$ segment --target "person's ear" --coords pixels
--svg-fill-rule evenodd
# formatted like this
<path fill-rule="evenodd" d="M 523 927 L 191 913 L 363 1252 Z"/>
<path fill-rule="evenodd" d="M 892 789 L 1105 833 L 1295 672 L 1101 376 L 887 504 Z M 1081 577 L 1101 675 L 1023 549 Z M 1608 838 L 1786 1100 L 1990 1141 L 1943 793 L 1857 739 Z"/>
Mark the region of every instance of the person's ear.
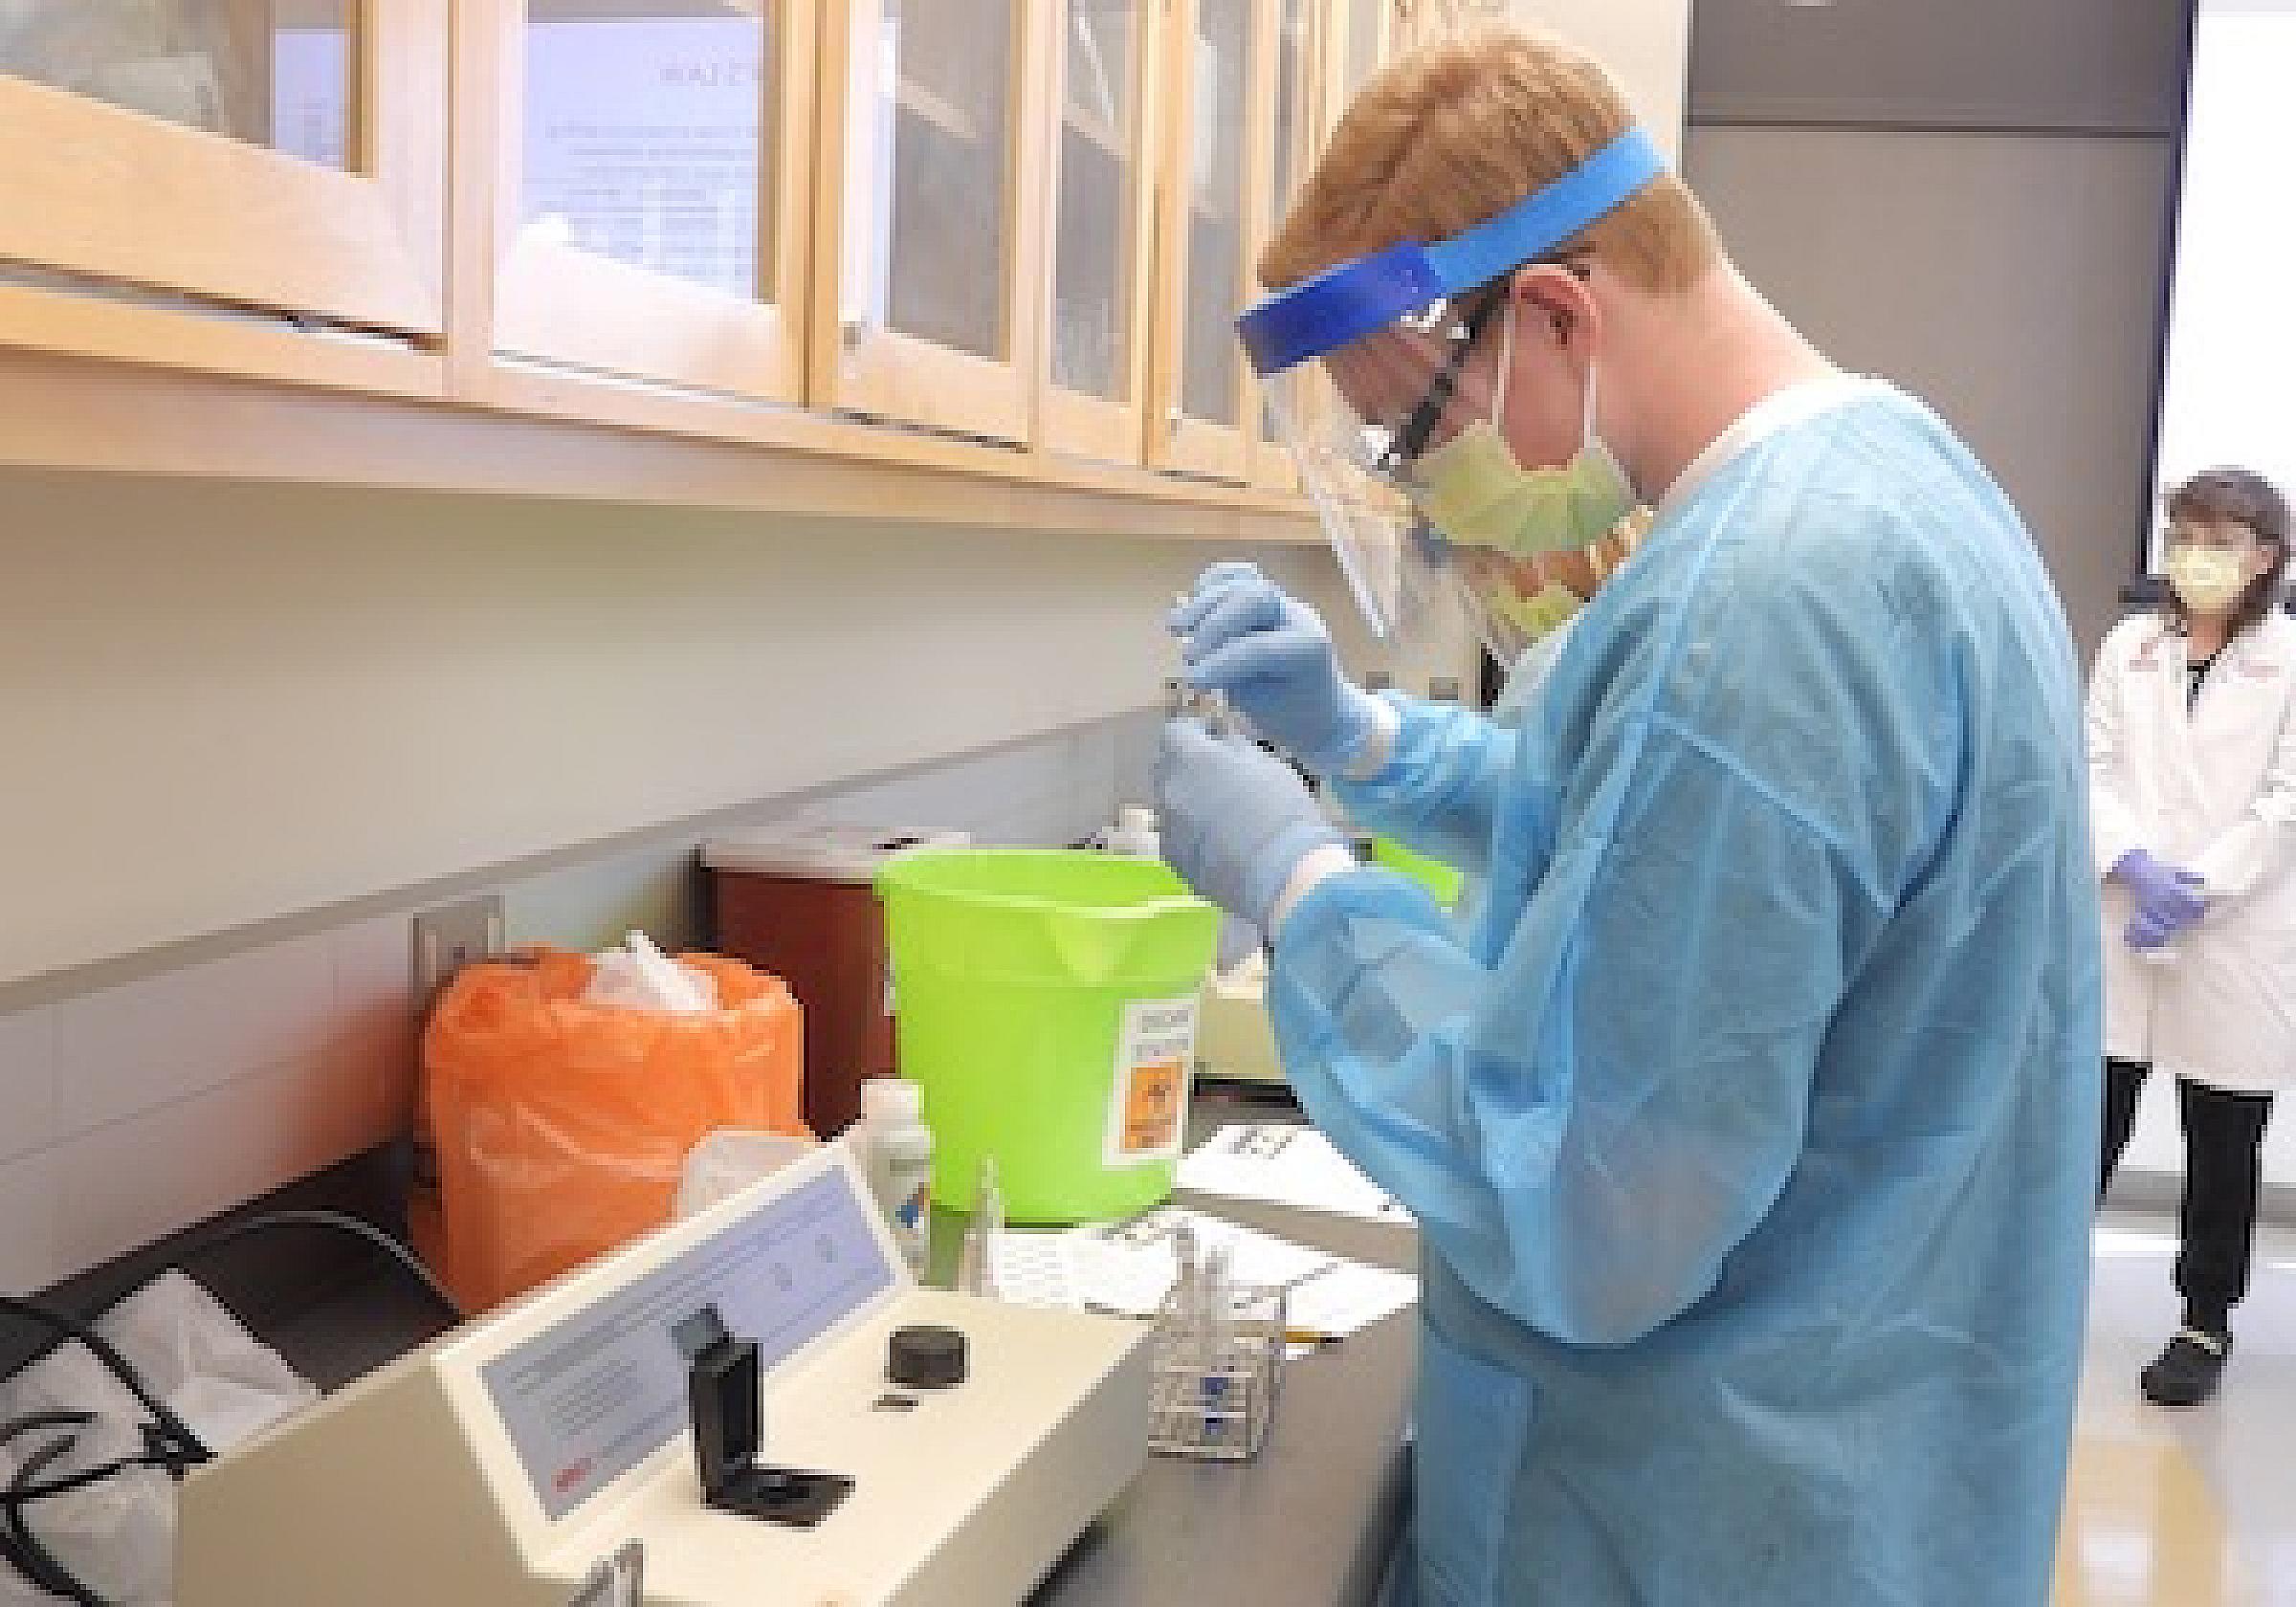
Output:
<path fill-rule="evenodd" d="M 1510 288 L 1517 326 L 1516 341 L 1544 340 L 1562 352 L 1581 351 L 1600 335 L 1601 313 L 1586 275 L 1570 265 L 1543 262 L 1523 265 L 1512 274 Z"/>
<path fill-rule="evenodd" d="M 2247 566 L 2250 583 L 2264 577 L 2281 559 L 2282 543 L 2270 537 L 2258 537 L 2252 544 Z"/>

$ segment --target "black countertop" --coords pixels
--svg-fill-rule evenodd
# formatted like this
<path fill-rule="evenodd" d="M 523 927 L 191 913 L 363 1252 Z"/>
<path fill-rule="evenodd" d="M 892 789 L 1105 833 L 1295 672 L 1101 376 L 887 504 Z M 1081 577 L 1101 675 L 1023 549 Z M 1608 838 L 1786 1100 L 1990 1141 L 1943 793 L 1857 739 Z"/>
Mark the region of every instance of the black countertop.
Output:
<path fill-rule="evenodd" d="M 1402 1531 L 1409 1491 L 1405 1436 L 1415 1367 L 1416 1306 L 1287 1366 L 1268 1442 L 1250 1463 L 1225 1464 L 1158 1456 L 1030 1598 L 1032 1603 L 1105 1607 L 1278 1607 L 1375 1602 L 1387 1560 Z M 1404 1227 L 1182 1192 L 1180 1200 L 1201 1210 L 1352 1259 L 1407 1269 L 1415 1266 L 1415 1235 Z M 1268 1119 L 1265 1111 L 1242 1110 L 1229 1119 Z"/>

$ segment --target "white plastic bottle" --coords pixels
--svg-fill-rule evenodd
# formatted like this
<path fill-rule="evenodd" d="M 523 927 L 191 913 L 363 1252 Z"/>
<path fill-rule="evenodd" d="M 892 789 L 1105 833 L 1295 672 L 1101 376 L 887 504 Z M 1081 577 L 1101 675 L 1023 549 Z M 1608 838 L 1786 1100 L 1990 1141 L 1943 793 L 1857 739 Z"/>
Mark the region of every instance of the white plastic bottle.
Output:
<path fill-rule="evenodd" d="M 861 1082 L 863 1159 L 873 1195 L 913 1274 L 921 1280 L 925 1274 L 930 1238 L 930 1189 L 933 1138 L 921 1116 L 921 1091 L 916 1084 L 896 1077 L 874 1076 Z"/>
<path fill-rule="evenodd" d="M 1160 844 L 1156 814 L 1151 808 L 1128 805 L 1119 809 L 1115 824 L 1103 836 L 1105 850 L 1115 854 L 1152 859 L 1160 857 Z"/>

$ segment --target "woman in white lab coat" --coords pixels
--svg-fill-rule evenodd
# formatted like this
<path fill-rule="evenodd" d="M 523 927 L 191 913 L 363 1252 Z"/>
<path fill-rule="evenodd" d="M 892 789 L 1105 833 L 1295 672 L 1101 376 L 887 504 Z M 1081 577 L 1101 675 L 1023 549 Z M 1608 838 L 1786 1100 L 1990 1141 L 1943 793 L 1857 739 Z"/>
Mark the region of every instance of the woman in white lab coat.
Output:
<path fill-rule="evenodd" d="M 2209 470 L 2170 494 L 2167 573 L 2174 595 L 2158 608 L 2123 620 L 2099 651 L 2088 699 L 2092 830 L 2105 898 L 2107 1091 L 2100 1190 L 2108 1183 L 2130 1134 L 2142 1084 L 2154 1068 L 2175 1076 L 2187 1155 L 2175 1284 L 2185 1306 L 2181 1330 L 2139 1378 L 2146 1397 L 2163 1405 L 2195 1405 L 2213 1394 L 2231 1348 L 2229 1314 L 2246 1290 L 2263 1134 L 2273 1094 L 2296 1055 L 2296 624 L 2278 606 L 2288 555 L 2289 509 L 2272 485 L 2245 470 Z"/>

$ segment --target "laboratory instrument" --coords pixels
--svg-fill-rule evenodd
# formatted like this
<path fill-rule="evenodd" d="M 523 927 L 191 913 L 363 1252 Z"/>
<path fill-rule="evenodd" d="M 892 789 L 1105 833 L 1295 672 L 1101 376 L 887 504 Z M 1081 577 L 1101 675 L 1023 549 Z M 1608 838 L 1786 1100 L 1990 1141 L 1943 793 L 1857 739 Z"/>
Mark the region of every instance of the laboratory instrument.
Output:
<path fill-rule="evenodd" d="M 409 1602 L 559 1607 L 589 1599 L 671 1607 L 774 1601 L 914 1607 L 1020 1600 L 1145 1463 L 1150 1389 L 1148 1335 L 1137 1324 L 1082 1313 L 1005 1306 L 916 1286 L 846 1147 L 833 1144 L 371 1375 L 195 1474 L 183 1487 L 178 1607 L 406 1607 Z M 959 1382 L 900 1389 L 891 1369 L 953 1372 Z M 915 1336 L 928 1327 L 961 1336 L 961 1346 Z"/>
<path fill-rule="evenodd" d="M 1223 1081 L 1276 1085 L 1285 1082 L 1285 1073 L 1265 1002 L 1268 966 L 1265 951 L 1254 947 L 1236 964 L 1214 971 L 1205 987 L 1197 1042 L 1198 1075 Z"/>

